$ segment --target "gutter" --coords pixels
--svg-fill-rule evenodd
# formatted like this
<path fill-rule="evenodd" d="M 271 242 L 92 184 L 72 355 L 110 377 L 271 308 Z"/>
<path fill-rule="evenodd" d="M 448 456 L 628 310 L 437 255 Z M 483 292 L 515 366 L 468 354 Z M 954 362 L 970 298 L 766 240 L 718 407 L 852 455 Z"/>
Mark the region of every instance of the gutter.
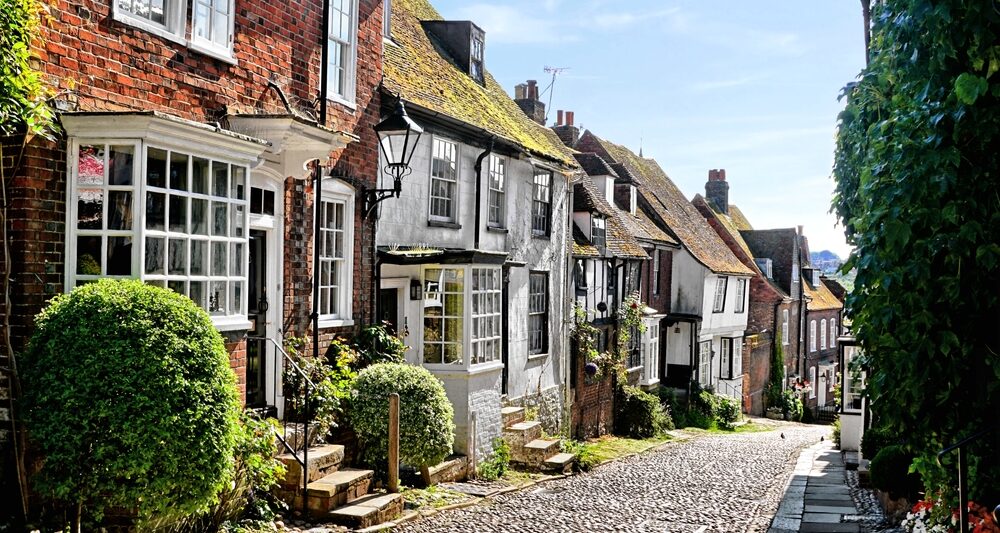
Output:
<path fill-rule="evenodd" d="M 477 158 L 474 167 L 476 174 L 476 192 L 475 215 L 474 249 L 478 250 L 480 247 L 481 234 L 482 230 L 481 226 L 482 182 L 482 166 L 483 160 L 493 152 L 495 137 L 491 136 L 487 148 Z"/>

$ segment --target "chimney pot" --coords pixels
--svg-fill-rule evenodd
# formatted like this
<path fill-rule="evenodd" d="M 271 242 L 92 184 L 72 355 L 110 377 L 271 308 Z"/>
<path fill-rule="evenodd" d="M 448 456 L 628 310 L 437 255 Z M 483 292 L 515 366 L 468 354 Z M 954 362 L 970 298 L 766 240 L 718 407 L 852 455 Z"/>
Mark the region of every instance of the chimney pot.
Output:
<path fill-rule="evenodd" d="M 726 181 L 726 173 L 725 169 L 719 169 L 718 171 L 719 179 L 722 181 Z"/>
<path fill-rule="evenodd" d="M 571 126 L 575 125 L 574 124 L 574 112 L 572 111 L 567 111 L 566 114 L 566 125 Z"/>
<path fill-rule="evenodd" d="M 515 100 L 525 99 L 529 97 L 528 93 L 526 92 L 526 88 L 525 84 L 517 84 L 515 87 Z"/>
<path fill-rule="evenodd" d="M 557 117 L 556 126 L 560 126 L 563 125 L 563 117 L 564 113 L 563 110 L 558 110 L 557 113 Z"/>

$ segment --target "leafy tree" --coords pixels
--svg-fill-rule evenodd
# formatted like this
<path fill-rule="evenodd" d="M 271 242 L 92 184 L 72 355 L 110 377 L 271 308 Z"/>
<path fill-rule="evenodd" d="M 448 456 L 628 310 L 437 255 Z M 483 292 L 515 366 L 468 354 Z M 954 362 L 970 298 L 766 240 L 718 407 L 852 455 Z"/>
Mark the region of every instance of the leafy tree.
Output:
<path fill-rule="evenodd" d="M 37 328 L 23 359 L 23 405 L 28 431 L 45 461 L 34 483 L 38 492 L 75 507 L 77 529 L 83 508 L 97 520 L 108 508 L 136 509 L 141 520 L 206 512 L 233 477 L 233 452 L 237 441 L 239 401 L 223 340 L 206 312 L 182 295 L 135 280 L 104 279 L 55 298 L 36 319 Z"/>
<path fill-rule="evenodd" d="M 877 419 L 888 431 L 908 436 L 908 449 L 915 454 L 914 466 L 932 495 L 941 493 L 955 506 L 956 468 L 954 456 L 947 456 L 939 466 L 935 452 L 992 424 L 1000 410 L 1000 290 L 1000 195 L 998 191 L 1000 163 L 1000 15 L 995 2 L 960 0 L 887 0 L 873 5 L 870 62 L 857 81 L 844 88 L 847 104 L 840 117 L 834 172 L 837 182 L 833 206 L 855 251 L 842 270 L 857 269 L 855 289 L 847 298 L 847 311 L 865 354 L 860 363 L 869 369 L 867 388 Z M 992 435 L 971 445 L 970 485 L 972 498 L 1000 504 L 999 430 Z"/>

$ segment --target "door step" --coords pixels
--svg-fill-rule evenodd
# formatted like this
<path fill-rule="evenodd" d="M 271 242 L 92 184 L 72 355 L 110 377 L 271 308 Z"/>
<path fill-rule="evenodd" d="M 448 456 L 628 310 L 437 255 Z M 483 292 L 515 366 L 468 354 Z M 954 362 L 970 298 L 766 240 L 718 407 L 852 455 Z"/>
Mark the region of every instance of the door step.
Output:
<path fill-rule="evenodd" d="M 308 482 L 315 481 L 337 470 L 344 459 L 345 447 L 341 445 L 324 445 L 308 449 Z M 278 456 L 278 460 L 286 466 L 286 475 L 281 483 L 282 489 L 293 489 L 302 487 L 302 466 L 297 458 L 289 452 Z"/>
<path fill-rule="evenodd" d="M 568 473 L 572 470 L 574 462 L 574 455 L 567 453 L 559 453 L 546 459 L 542 464 L 542 470 L 548 472 Z"/>
<path fill-rule="evenodd" d="M 325 517 L 334 523 L 354 529 L 361 529 L 371 527 L 392 520 L 402 513 L 404 501 L 401 494 L 369 494 L 353 501 L 349 504 L 339 507 L 328 513 Z"/>
<path fill-rule="evenodd" d="M 503 407 L 501 410 L 501 414 L 503 427 L 507 427 L 525 421 L 525 410 L 521 407 Z"/>

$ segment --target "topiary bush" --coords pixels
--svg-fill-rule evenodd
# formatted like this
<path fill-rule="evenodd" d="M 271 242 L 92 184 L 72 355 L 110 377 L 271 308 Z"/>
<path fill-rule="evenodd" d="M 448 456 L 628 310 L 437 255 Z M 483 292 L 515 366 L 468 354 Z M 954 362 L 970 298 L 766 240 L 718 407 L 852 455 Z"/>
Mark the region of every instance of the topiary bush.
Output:
<path fill-rule="evenodd" d="M 617 434 L 635 438 L 649 438 L 661 433 L 666 429 L 668 417 L 657 397 L 636 387 L 630 386 L 623 386 L 615 403 L 615 417 L 614 426 Z"/>
<path fill-rule="evenodd" d="M 716 395 L 716 402 L 717 410 L 716 419 L 718 427 L 722 429 L 730 430 L 734 429 L 737 421 L 739 421 L 741 413 L 739 403 L 733 398 L 721 395 Z"/>
<path fill-rule="evenodd" d="M 865 430 L 860 445 L 863 457 L 871 459 L 875 457 L 881 449 L 889 445 L 899 444 L 899 438 L 894 432 L 883 426 L 873 426 Z"/>
<path fill-rule="evenodd" d="M 223 340 L 207 313 L 184 296 L 134 280 L 104 279 L 56 297 L 36 318 L 36 329 L 21 363 L 23 385 L 22 408 L 30 439 L 45 461 L 33 484 L 41 494 L 74 507 L 78 524 L 83 510 L 98 521 L 108 507 L 134 509 L 141 520 L 206 512 L 233 478 L 233 457 L 240 407 L 234 376 Z"/>
<path fill-rule="evenodd" d="M 919 475 L 909 473 L 909 468 L 913 462 L 914 456 L 906 451 L 902 445 L 888 445 L 881 449 L 870 462 L 870 475 L 873 486 L 878 489 L 889 493 L 892 498 L 904 497 L 913 501 L 922 486 Z"/>
<path fill-rule="evenodd" d="M 415 467 L 431 466 L 439 463 L 451 453 L 454 440 L 453 408 L 447 397 L 442 383 L 424 368 L 400 363 L 381 363 L 370 366 L 359 372 L 355 382 L 355 392 L 349 412 L 350 422 L 358 436 L 362 456 L 366 463 L 380 473 L 385 473 L 388 457 L 388 403 L 390 393 L 398 393 L 400 397 L 400 458 L 403 463 Z"/>

